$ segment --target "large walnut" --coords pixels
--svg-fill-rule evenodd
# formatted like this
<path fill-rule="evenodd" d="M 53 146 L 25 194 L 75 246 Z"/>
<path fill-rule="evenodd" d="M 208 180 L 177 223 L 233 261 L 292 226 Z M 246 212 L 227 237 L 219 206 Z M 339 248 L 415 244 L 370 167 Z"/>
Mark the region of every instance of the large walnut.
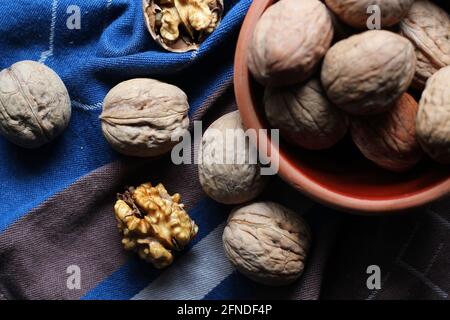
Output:
<path fill-rule="evenodd" d="M 414 45 L 416 49 L 417 61 L 416 73 L 413 82 L 413 86 L 418 89 L 423 89 L 428 78 L 441 68 L 450 65 L 450 17 L 445 11 L 430 1 L 416 0 L 413 5 L 407 16 L 402 21 L 400 25 L 401 34 L 409 39 Z"/>
<path fill-rule="evenodd" d="M 0 72 L 0 134 L 13 143 L 26 148 L 37 148 L 55 139 L 68 125 L 71 115 L 70 97 L 64 84 L 57 74 L 45 65 L 32 61 L 21 61 Z"/>
<path fill-rule="evenodd" d="M 307 149 L 323 149 L 331 147 L 335 144 L 344 136 L 347 131 L 349 122 L 347 116 L 339 109 L 331 104 L 317 79 L 313 79 L 305 84 L 299 84 L 288 87 L 267 87 L 264 96 L 264 103 L 266 115 L 269 122 L 273 127 L 278 128 L 287 140 Z"/>
<path fill-rule="evenodd" d="M 224 248 L 227 256 L 236 268 L 243 274 L 253 280 L 263 284 L 277 286 L 292 283 L 300 277 L 303 271 L 311 240 L 311 231 L 300 215 L 278 204 L 271 202 L 259 202 L 245 206 L 233 211 L 230 215 L 223 234 Z"/>
<path fill-rule="evenodd" d="M 122 242 L 126 250 L 132 250 L 138 253 L 141 258 L 151 263 L 157 268 L 164 268 L 171 264 L 173 260 L 172 250 L 181 250 L 194 238 L 198 231 L 198 228 L 194 221 L 190 219 L 184 208 L 183 204 L 180 204 L 180 194 L 175 194 L 170 196 L 162 184 L 153 187 L 150 183 L 146 183 L 134 188 L 130 188 L 122 194 L 118 194 L 118 199 L 114 207 L 116 220 L 118 221 L 118 227 L 123 236 Z"/>
<path fill-rule="evenodd" d="M 322 83 L 327 94 L 331 101 L 344 110 L 352 114 L 359 115 L 377 114 L 386 111 L 408 88 L 414 76 L 416 59 L 413 46 L 410 41 L 392 32 L 381 30 L 371 30 L 351 37 L 335 44 L 328 52 L 325 57 L 321 74 Z"/>
<path fill-rule="evenodd" d="M 100 116 L 104 136 L 115 150 L 126 155 L 144 157 L 157 156 L 167 152 L 177 143 L 177 139 L 185 133 L 189 125 L 188 111 L 189 107 L 187 96 L 182 90 L 175 86 L 151 79 L 133 79 L 121 83 L 111 89 L 104 100 L 103 111 Z"/>
<path fill-rule="evenodd" d="M 362 153 L 370 160 L 379 166 L 392 171 L 399 172 L 405 171 L 416 165 L 421 159 L 423 155 L 417 139 L 416 130 L 416 118 L 418 107 L 417 102 L 410 95 L 405 93 L 394 105 L 388 112 L 379 115 L 368 117 L 353 117 L 351 125 L 351 132 L 353 140 Z"/>
<path fill-rule="evenodd" d="M 450 66 L 441 69 L 432 76 L 428 81 L 419 104 L 419 110 L 417 118 L 417 132 L 419 140 L 426 153 L 438 162 L 450 164 Z"/>
<path fill-rule="evenodd" d="M 312 74 L 330 46 L 333 36 L 333 28 L 330 16 L 324 4 L 317 0 L 284 0 L 276 3 L 267 9 L 256 26 L 250 45 L 248 59 L 249 69 L 257 81 L 265 85 L 288 85 L 303 81 Z"/>
<path fill-rule="evenodd" d="M 381 20 L 381 27 L 389 27 L 394 25 L 401 21 L 401 20 L 407 13 L 414 1 L 415 0 L 337 0 L 325 0 L 328 7 L 344 22 L 353 27 L 360 29 L 366 29 L 368 19 L 371 14 L 367 9 L 372 5 L 378 5 L 380 10 Z"/>
<path fill-rule="evenodd" d="M 223 116 L 215 121 L 205 132 L 202 139 L 201 151 L 199 154 L 199 163 L 198 167 L 200 183 L 206 194 L 218 202 L 228 204 L 238 204 L 251 200 L 261 193 L 267 182 L 267 177 L 261 175 L 261 168 L 258 163 L 256 148 L 250 142 L 248 138 L 245 134 L 244 129 L 240 115 L 238 111 L 234 111 Z"/>

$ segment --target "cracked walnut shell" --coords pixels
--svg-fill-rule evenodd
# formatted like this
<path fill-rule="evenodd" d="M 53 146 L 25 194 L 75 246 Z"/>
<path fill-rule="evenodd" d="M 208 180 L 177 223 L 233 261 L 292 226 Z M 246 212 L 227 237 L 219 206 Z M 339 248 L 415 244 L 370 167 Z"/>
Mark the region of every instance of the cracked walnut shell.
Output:
<path fill-rule="evenodd" d="M 148 157 L 161 155 L 171 150 L 181 136 L 187 131 L 189 124 L 188 112 L 189 106 L 186 94 L 176 86 L 151 79 L 138 78 L 122 82 L 110 90 L 104 100 L 103 111 L 100 116 L 103 134 L 106 139 L 116 151 L 129 156 Z"/>
<path fill-rule="evenodd" d="M 68 125 L 71 115 L 70 97 L 64 84 L 58 75 L 50 68 L 42 64 L 32 61 L 21 61 L 0 72 L 0 134 L 16 145 L 26 148 L 37 148 L 55 139 Z"/>
<path fill-rule="evenodd" d="M 143 7 L 146 24 L 149 31 L 153 39 L 166 50 L 173 52 L 184 52 L 198 49 L 200 45 L 219 25 L 224 9 L 223 0 L 143 0 Z"/>
<path fill-rule="evenodd" d="M 255 79 L 260 83 L 264 85 L 278 86 L 289 85 L 304 81 L 312 75 L 331 44 L 333 37 L 333 28 L 331 16 L 323 3 L 317 0 L 285 0 L 277 2 L 268 8 L 261 17 L 256 26 L 250 44 L 248 54 L 248 67 Z"/>
<path fill-rule="evenodd" d="M 378 114 L 388 110 L 401 95 L 407 90 L 411 83 L 415 73 L 416 59 L 413 46 L 410 41 L 395 33 L 383 30 L 371 30 L 350 37 L 335 44 L 326 54 L 321 73 L 321 80 L 328 97 L 333 103 L 345 111 L 355 115 L 365 115 Z"/>
<path fill-rule="evenodd" d="M 181 250 L 194 238 L 198 231 L 197 225 L 190 218 L 180 203 L 180 194 L 175 194 L 170 196 L 164 186 L 161 183 L 154 187 L 149 183 L 145 183 L 135 188 L 130 188 L 122 194 L 118 194 L 118 199 L 114 207 L 115 215 L 118 222 L 118 227 L 123 236 L 122 242 L 126 250 L 132 250 L 138 253 L 141 258 L 151 263 L 157 268 L 164 268 L 171 264 L 173 260 L 172 250 Z"/>
<path fill-rule="evenodd" d="M 299 278 L 303 271 L 306 258 L 310 247 L 311 233 L 307 224 L 299 215 L 284 206 L 271 202 L 258 202 L 234 210 L 229 217 L 223 235 L 223 242 L 226 255 L 235 267 L 244 275 L 257 282 L 268 285 L 277 286 L 290 284 Z"/>

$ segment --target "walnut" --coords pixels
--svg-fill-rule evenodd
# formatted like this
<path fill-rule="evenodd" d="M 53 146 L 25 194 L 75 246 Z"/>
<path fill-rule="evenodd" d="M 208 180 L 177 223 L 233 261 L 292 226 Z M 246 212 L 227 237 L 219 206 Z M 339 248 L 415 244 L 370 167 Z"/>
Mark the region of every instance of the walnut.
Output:
<path fill-rule="evenodd" d="M 419 142 L 427 154 L 437 161 L 446 164 L 450 164 L 450 90 L 449 86 L 450 82 L 450 65 L 436 72 L 428 81 L 419 104 L 419 110 L 416 123 Z"/>
<path fill-rule="evenodd" d="M 331 104 L 317 79 L 313 79 L 305 84 L 299 84 L 289 87 L 267 87 L 264 96 L 264 103 L 266 115 L 270 124 L 275 128 L 279 128 L 282 134 L 291 142 L 308 149 L 323 149 L 328 148 L 334 145 L 346 134 L 349 122 L 347 116 L 339 109 Z"/>
<path fill-rule="evenodd" d="M 188 111 L 189 107 L 186 94 L 178 87 L 155 80 L 149 79 L 133 79 L 120 83 L 111 90 L 104 99 L 103 111 L 100 117 L 102 124 L 102 130 L 106 139 L 115 150 L 126 155 L 144 157 L 158 156 L 167 152 L 177 143 L 177 137 L 181 137 L 186 131 L 189 125 Z"/>
<path fill-rule="evenodd" d="M 27 148 L 37 148 L 55 139 L 68 125 L 71 115 L 71 108 L 70 97 L 64 84 L 57 74 L 45 65 L 32 61 L 21 61 L 0 72 L 0 134 L 16 145 Z"/>
<path fill-rule="evenodd" d="M 401 34 L 410 40 L 415 46 L 417 58 L 417 65 L 413 85 L 417 89 L 423 89 L 428 78 L 441 68 L 450 65 L 450 17 L 445 11 L 430 1 L 416 0 L 413 5 L 407 16 L 402 21 L 400 25 L 400 30 Z"/>
<path fill-rule="evenodd" d="M 261 169 L 256 158 L 257 152 L 250 143 L 245 134 L 243 125 L 238 111 L 234 111 L 223 116 L 215 121 L 205 132 L 202 139 L 201 151 L 199 154 L 199 163 L 198 167 L 200 183 L 206 194 L 218 202 L 226 204 L 238 204 L 251 200 L 260 194 L 264 188 L 267 182 L 267 177 L 260 174 Z M 239 142 L 243 145 L 238 146 Z"/>
<path fill-rule="evenodd" d="M 414 0 L 355 0 L 325 0 L 325 2 L 330 9 L 345 23 L 355 28 L 362 29 L 367 29 L 367 23 L 370 13 L 367 13 L 368 8 L 372 5 L 378 5 L 380 9 L 381 19 L 381 27 L 390 27 L 400 22 L 402 18 L 406 15 L 413 4 Z"/>
<path fill-rule="evenodd" d="M 268 8 L 257 23 L 250 45 L 248 57 L 248 63 L 250 71 L 257 81 L 264 85 L 280 86 L 294 84 L 305 80 L 312 75 L 321 60 L 330 46 L 333 36 L 332 20 L 324 4 L 317 0 L 283 0 L 276 3 Z"/>
<path fill-rule="evenodd" d="M 381 30 L 371 30 L 338 42 L 329 50 L 325 57 L 321 74 L 322 83 L 330 100 L 339 107 L 352 114 L 359 115 L 377 114 L 386 111 L 408 88 L 414 76 L 416 59 L 413 46 L 410 41 L 392 32 Z"/>
<path fill-rule="evenodd" d="M 223 0 L 143 0 L 144 14 L 148 30 L 155 41 L 168 51 L 177 52 L 184 52 L 198 49 L 200 44 L 216 29 L 220 22 L 224 9 Z"/>
<path fill-rule="evenodd" d="M 223 235 L 224 248 L 227 256 L 234 266 L 244 275 L 257 282 L 268 285 L 278 286 L 292 283 L 300 277 L 303 271 L 306 258 L 310 247 L 311 233 L 307 224 L 298 214 L 278 204 L 271 202 L 258 202 L 234 210 L 229 217 Z"/>
<path fill-rule="evenodd" d="M 164 268 L 171 264 L 173 260 L 172 250 L 181 250 L 194 238 L 198 231 L 198 228 L 194 221 L 190 219 L 184 208 L 183 204 L 180 204 L 180 194 L 175 194 L 170 196 L 163 185 L 159 184 L 154 187 L 149 183 L 145 183 L 135 188 L 130 188 L 122 194 L 118 194 L 118 199 L 114 207 L 115 215 L 118 222 L 118 227 L 123 236 L 122 242 L 126 250 L 132 250 L 138 253 L 141 258 L 151 263 L 157 268 Z"/>
<path fill-rule="evenodd" d="M 414 166 L 422 159 L 423 153 L 418 142 L 416 132 L 416 118 L 418 107 L 417 103 L 411 95 L 405 93 L 394 105 L 388 112 L 379 115 L 368 117 L 353 117 L 351 125 L 351 132 L 353 140 L 362 153 L 370 160 L 379 166 L 388 170 L 398 172 L 409 170 Z"/>

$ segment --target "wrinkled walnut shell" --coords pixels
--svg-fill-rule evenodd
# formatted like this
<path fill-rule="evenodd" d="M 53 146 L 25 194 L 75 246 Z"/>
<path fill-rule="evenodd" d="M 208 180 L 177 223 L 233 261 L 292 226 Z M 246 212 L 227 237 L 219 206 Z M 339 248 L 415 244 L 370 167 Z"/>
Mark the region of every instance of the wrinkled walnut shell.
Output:
<path fill-rule="evenodd" d="M 422 90 L 425 86 L 427 79 L 441 68 L 450 65 L 450 17 L 445 11 L 430 1 L 416 0 L 413 5 L 407 16 L 403 19 L 400 25 L 400 32 L 414 44 L 416 50 L 417 64 L 415 76 L 412 85 L 417 89 Z"/>
<path fill-rule="evenodd" d="M 70 97 L 64 84 L 58 75 L 50 68 L 42 64 L 32 61 L 21 61 L 0 72 L 0 134 L 16 145 L 26 148 L 37 148 L 55 139 L 68 125 L 71 115 L 71 108 Z"/>
<path fill-rule="evenodd" d="M 154 187 L 149 183 L 145 183 L 135 188 L 130 188 L 122 194 L 118 194 L 118 199 L 114 207 L 115 216 L 118 223 L 118 227 L 123 236 L 122 243 L 125 249 L 135 251 L 143 259 L 151 263 L 157 268 L 164 268 L 171 264 L 173 260 L 172 250 L 181 250 L 194 238 L 198 231 L 198 228 L 194 221 L 190 219 L 183 206 L 180 202 L 180 194 L 175 194 L 170 196 L 164 186 L 161 183 Z"/>
<path fill-rule="evenodd" d="M 296 213 L 291 210 L 273 202 L 258 202 L 234 210 L 229 217 L 223 235 L 224 248 L 227 256 L 234 266 L 244 275 L 257 282 L 268 285 L 277 286 L 290 284 L 299 278 L 303 271 L 311 240 L 311 232 L 305 221 Z"/>
<path fill-rule="evenodd" d="M 419 110 L 417 118 L 417 132 L 419 141 L 426 153 L 436 161 L 446 164 L 450 164 L 450 65 L 436 72 L 428 81 L 419 104 Z"/>
<path fill-rule="evenodd" d="M 186 94 L 176 86 L 151 79 L 133 79 L 121 83 L 111 89 L 104 100 L 103 111 L 100 117 L 102 124 L 102 130 L 106 139 L 116 151 L 129 156 L 146 157 L 158 156 L 171 150 L 178 140 L 186 131 L 189 125 L 188 111 L 189 107 Z"/>
<path fill-rule="evenodd" d="M 183 9 L 183 7 L 187 7 L 186 0 L 142 0 L 145 20 L 147 28 L 153 39 L 163 48 L 171 52 L 185 52 L 198 49 L 202 42 L 217 28 L 221 21 L 224 8 L 223 0 L 210 0 L 196 1 L 195 4 L 200 3 L 207 6 L 213 16 L 207 17 L 210 19 L 209 24 L 203 25 L 199 23 L 194 27 L 191 23 L 188 14 L 188 9 Z M 177 32 L 178 36 L 169 39 L 165 38 L 161 31 L 161 24 L 162 12 L 167 5 L 174 16 L 173 20 L 178 21 L 171 21 L 173 32 Z M 181 8 L 184 11 L 180 14 L 175 7 Z M 187 0 L 188 2 L 193 0 Z"/>
<path fill-rule="evenodd" d="M 405 93 L 394 105 L 388 112 L 379 115 L 368 117 L 353 117 L 351 125 L 351 132 L 353 140 L 364 156 L 379 166 L 388 170 L 396 172 L 400 172 L 408 170 L 414 166 L 422 159 L 423 153 L 418 142 L 416 132 L 416 118 L 418 107 L 417 103 L 411 95 Z"/>
<path fill-rule="evenodd" d="M 267 87 L 264 96 L 264 103 L 266 115 L 269 122 L 272 126 L 279 129 L 289 142 L 292 142 L 304 148 L 316 150 L 329 148 L 337 143 L 347 132 L 349 121 L 345 113 L 331 104 L 317 79 L 313 79 L 305 84 L 300 84 L 289 87 Z"/>
<path fill-rule="evenodd" d="M 258 82 L 264 85 L 278 86 L 295 84 L 307 79 L 312 74 L 330 46 L 333 36 L 333 28 L 331 18 L 324 4 L 316 0 L 284 0 L 276 3 L 267 9 L 258 22 L 250 44 L 248 58 L 248 65 L 252 74 Z"/>
<path fill-rule="evenodd" d="M 380 9 L 381 27 L 383 28 L 392 26 L 398 23 L 407 13 L 414 1 L 415 0 L 379 0 L 375 1 L 371 0 L 325 0 L 325 2 L 330 9 L 345 23 L 355 28 L 362 29 L 367 29 L 367 22 L 371 14 L 372 13 L 367 13 L 369 6 L 374 5 L 378 5 Z"/>
<path fill-rule="evenodd" d="M 245 138 L 244 129 L 240 115 L 238 111 L 234 111 L 223 116 L 216 120 L 205 132 L 202 139 L 201 151 L 199 154 L 199 162 L 198 166 L 199 178 L 202 188 L 207 195 L 218 202 L 226 204 L 239 204 L 253 199 L 259 195 L 263 190 L 267 182 L 267 177 L 261 175 L 261 168 L 255 158 L 255 162 L 250 162 L 251 155 L 256 155 L 257 152 L 255 148 L 251 147 L 249 141 Z M 240 148 L 236 147 L 236 142 L 238 138 L 246 144 Z M 233 160 L 227 163 L 227 159 Z"/>
<path fill-rule="evenodd" d="M 377 114 L 386 111 L 408 88 L 414 76 L 416 59 L 413 46 L 410 41 L 392 32 L 381 30 L 371 30 L 351 37 L 335 44 L 328 52 L 325 57 L 321 74 L 322 83 L 329 99 L 340 108 L 352 114 L 359 115 Z"/>

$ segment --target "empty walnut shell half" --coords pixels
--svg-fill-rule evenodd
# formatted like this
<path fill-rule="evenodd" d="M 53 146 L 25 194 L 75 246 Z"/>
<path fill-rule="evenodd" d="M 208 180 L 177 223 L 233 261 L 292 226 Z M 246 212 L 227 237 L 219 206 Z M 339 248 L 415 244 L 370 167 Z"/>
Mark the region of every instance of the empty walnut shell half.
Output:
<path fill-rule="evenodd" d="M 217 27 L 221 20 L 224 8 L 223 0 L 143 0 L 143 7 L 144 15 L 147 27 L 153 39 L 165 49 L 172 52 L 185 52 L 198 49 L 200 45 Z"/>
<path fill-rule="evenodd" d="M 114 206 L 115 216 L 118 223 L 118 227 L 123 237 L 122 242 L 126 250 L 131 250 L 137 252 L 141 258 L 151 263 L 157 268 L 164 268 L 171 264 L 173 260 L 172 250 L 181 250 L 194 238 L 198 231 L 198 228 L 194 221 L 189 217 L 180 201 L 180 194 L 175 194 L 170 196 L 163 185 L 159 184 L 154 187 L 149 183 L 145 183 L 135 188 L 130 188 L 122 194 L 118 194 L 118 199 Z"/>

